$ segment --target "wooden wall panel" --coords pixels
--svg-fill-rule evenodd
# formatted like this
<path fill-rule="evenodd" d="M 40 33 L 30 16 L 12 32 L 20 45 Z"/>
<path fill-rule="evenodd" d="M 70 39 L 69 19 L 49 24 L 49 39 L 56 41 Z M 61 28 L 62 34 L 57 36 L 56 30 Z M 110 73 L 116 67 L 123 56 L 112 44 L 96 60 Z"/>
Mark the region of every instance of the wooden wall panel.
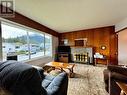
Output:
<path fill-rule="evenodd" d="M 74 40 L 77 39 L 82 38 L 86 38 L 88 39 L 87 46 L 91 46 L 94 47 L 94 53 L 97 52 L 98 52 L 109 57 L 109 58 L 110 60 L 110 63 L 114 64 L 118 64 L 115 62 L 116 61 L 111 59 L 110 58 L 113 58 L 115 59 L 113 53 L 115 54 L 116 50 L 118 49 L 116 45 L 114 40 L 115 40 L 115 38 L 111 36 L 115 35 L 115 31 L 114 26 L 110 26 L 108 27 L 104 27 L 100 28 L 92 29 L 77 31 L 69 32 L 65 33 L 61 33 L 59 37 L 59 41 L 61 42 L 61 40 L 66 39 L 68 39 L 69 43 L 70 46 L 74 46 Z M 106 46 L 106 50 L 102 50 L 101 47 L 102 45 Z M 61 43 L 60 44 L 61 46 Z"/>
<path fill-rule="evenodd" d="M 88 34 L 88 39 L 89 37 L 88 41 L 88 45 L 87 43 L 88 46 L 93 46 L 94 42 L 94 35 L 93 31 L 89 31 Z"/>
<path fill-rule="evenodd" d="M 113 33 L 111 33 L 110 42 L 110 53 L 111 51 L 110 58 L 112 63 L 110 64 L 114 64 L 117 65 L 118 63 L 118 35 Z"/>

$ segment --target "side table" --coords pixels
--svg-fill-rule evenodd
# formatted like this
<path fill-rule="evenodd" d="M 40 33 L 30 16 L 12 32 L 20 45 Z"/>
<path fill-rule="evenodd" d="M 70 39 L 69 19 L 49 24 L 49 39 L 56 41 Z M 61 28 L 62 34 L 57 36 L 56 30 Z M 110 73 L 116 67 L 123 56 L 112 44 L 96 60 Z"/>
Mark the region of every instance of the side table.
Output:
<path fill-rule="evenodd" d="M 106 61 L 106 65 L 110 64 L 109 63 L 109 59 L 107 58 L 94 58 L 95 65 L 96 67 L 97 62 L 100 60 Z"/>

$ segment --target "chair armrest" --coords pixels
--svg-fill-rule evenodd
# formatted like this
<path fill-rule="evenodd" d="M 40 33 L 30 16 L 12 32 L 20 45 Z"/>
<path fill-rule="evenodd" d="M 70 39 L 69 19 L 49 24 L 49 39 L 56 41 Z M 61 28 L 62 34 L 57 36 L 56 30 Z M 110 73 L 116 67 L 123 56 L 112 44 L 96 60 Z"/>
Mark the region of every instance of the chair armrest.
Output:
<path fill-rule="evenodd" d="M 122 92 L 124 93 L 120 95 L 125 95 L 126 94 L 127 95 L 127 87 L 126 83 L 118 82 L 116 82 L 119 87 L 121 88 L 121 92 Z"/>
<path fill-rule="evenodd" d="M 111 78 L 112 78 L 117 82 L 127 83 L 127 76 L 124 75 L 119 73 L 113 72 L 111 74 Z"/>
<path fill-rule="evenodd" d="M 114 72 L 122 74 L 126 76 L 127 76 L 127 67 L 123 66 L 120 66 L 110 65 L 107 67 L 109 71 L 110 70 L 112 72 Z"/>

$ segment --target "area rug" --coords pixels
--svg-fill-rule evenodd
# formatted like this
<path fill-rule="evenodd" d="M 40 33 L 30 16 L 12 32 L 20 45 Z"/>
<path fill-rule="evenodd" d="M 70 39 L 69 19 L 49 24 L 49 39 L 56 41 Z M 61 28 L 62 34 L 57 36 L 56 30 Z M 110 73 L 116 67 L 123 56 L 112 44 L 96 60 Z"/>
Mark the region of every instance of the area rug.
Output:
<path fill-rule="evenodd" d="M 96 66 L 81 64 L 76 64 L 74 68 L 75 75 L 74 78 L 69 78 L 68 93 L 67 95 L 108 95 L 108 94 L 105 90 L 103 78 L 103 70 L 107 67 L 105 66 Z"/>

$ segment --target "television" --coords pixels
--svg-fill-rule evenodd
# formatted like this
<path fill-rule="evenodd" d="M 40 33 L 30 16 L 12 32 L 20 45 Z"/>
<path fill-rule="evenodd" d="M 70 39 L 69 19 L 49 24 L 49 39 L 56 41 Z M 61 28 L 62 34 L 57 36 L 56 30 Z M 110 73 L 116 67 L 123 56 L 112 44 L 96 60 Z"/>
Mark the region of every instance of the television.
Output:
<path fill-rule="evenodd" d="M 70 46 L 58 46 L 58 52 L 61 53 L 70 53 Z"/>

